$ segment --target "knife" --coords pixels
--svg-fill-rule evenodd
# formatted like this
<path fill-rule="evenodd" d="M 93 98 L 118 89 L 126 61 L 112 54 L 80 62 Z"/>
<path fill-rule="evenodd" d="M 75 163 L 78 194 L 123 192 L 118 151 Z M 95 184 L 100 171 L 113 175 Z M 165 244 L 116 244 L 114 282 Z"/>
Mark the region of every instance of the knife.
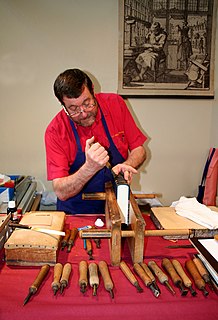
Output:
<path fill-rule="evenodd" d="M 35 231 L 49 234 L 65 236 L 65 232 L 62 231 L 49 229 L 37 227 L 33 227 L 26 225 L 18 224 L 9 222 L 9 227 L 16 228 L 27 229 Z"/>

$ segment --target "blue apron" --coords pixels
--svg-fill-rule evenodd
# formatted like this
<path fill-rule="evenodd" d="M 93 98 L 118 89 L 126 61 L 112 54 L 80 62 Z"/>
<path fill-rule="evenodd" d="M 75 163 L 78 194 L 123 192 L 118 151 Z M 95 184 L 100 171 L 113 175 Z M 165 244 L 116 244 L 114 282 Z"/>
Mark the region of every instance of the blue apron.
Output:
<path fill-rule="evenodd" d="M 75 196 L 70 198 L 65 201 L 57 200 L 57 210 L 62 211 L 68 214 L 81 214 L 79 213 L 89 214 L 104 213 L 105 207 L 105 201 L 101 200 L 82 200 L 82 193 L 105 192 L 105 182 L 114 180 L 110 170 L 106 167 L 105 167 L 97 172 L 87 183 L 81 191 Z M 99 107 L 101 113 L 102 123 L 107 137 L 109 141 L 108 153 L 110 157 L 110 162 L 112 167 L 119 163 L 121 163 L 125 160 L 118 150 L 113 141 L 108 129 L 103 113 Z M 78 170 L 85 162 L 85 152 L 82 151 L 82 149 L 78 133 L 72 120 L 70 120 L 71 126 L 76 140 L 77 148 L 77 152 L 75 160 L 71 167 L 70 166 L 69 174 L 72 174 Z"/>

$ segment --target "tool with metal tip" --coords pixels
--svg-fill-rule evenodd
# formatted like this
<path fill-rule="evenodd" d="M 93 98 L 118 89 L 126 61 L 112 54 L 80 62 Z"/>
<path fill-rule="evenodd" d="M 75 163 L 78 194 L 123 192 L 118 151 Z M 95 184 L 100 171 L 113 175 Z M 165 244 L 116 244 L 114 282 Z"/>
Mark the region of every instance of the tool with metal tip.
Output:
<path fill-rule="evenodd" d="M 56 263 L 54 267 L 54 278 L 51 286 L 54 293 L 55 296 L 57 292 L 60 288 L 60 281 L 63 269 L 63 265 L 60 263 Z"/>
<path fill-rule="evenodd" d="M 88 265 L 86 261 L 85 260 L 81 260 L 83 261 L 80 261 L 79 266 L 79 284 L 80 290 L 83 294 L 87 291 L 86 290 L 88 283 Z"/>
<path fill-rule="evenodd" d="M 102 276 L 104 282 L 104 286 L 107 291 L 109 292 L 112 299 L 114 298 L 113 288 L 113 284 L 109 271 L 107 264 L 105 261 L 100 261 L 98 265 L 99 267 L 100 272 Z"/>
<path fill-rule="evenodd" d="M 94 260 L 94 257 L 92 255 L 93 251 L 92 250 L 92 243 L 90 239 L 86 239 L 86 250 L 89 256 L 89 260 Z"/>
<path fill-rule="evenodd" d="M 60 282 L 60 293 L 62 294 L 64 290 L 67 286 L 69 282 L 69 278 L 72 270 L 72 267 L 70 263 L 66 263 L 63 268 L 62 276 Z"/>
<path fill-rule="evenodd" d="M 168 258 L 164 258 L 162 261 L 162 267 L 167 271 L 176 287 L 178 287 L 180 289 L 181 293 L 182 296 L 186 296 L 188 292 L 188 291 L 184 286 L 181 278 L 176 271 L 173 265 L 169 259 Z"/>
<path fill-rule="evenodd" d="M 211 290 L 215 290 L 214 289 L 213 285 L 211 281 L 210 275 L 203 263 L 197 256 L 194 256 L 193 261 L 197 268 L 200 274 L 204 280 L 206 284 L 208 284 Z"/>
<path fill-rule="evenodd" d="M 174 290 L 169 283 L 168 278 L 168 277 L 161 269 L 156 263 L 155 261 L 149 261 L 148 264 L 149 267 L 154 273 L 157 277 L 159 279 L 160 283 L 164 284 L 173 295 L 175 295 L 175 291 Z"/>
<path fill-rule="evenodd" d="M 121 261 L 119 267 L 120 265 L 120 268 L 124 274 L 130 282 L 130 283 L 136 287 L 137 291 L 141 293 L 142 291 L 143 293 L 143 289 L 140 286 L 137 279 L 136 278 L 128 266 L 124 261 Z"/>
<path fill-rule="evenodd" d="M 206 296 L 210 293 L 206 290 L 205 286 L 205 282 L 201 276 L 197 268 L 192 259 L 185 261 L 185 266 L 186 268 L 189 272 L 193 278 L 194 280 L 194 282 L 198 289 L 202 291 L 204 296 Z"/>
<path fill-rule="evenodd" d="M 139 264 L 141 265 L 141 266 L 145 272 L 150 278 L 152 282 L 154 287 L 155 287 L 157 291 L 159 291 L 160 294 L 161 292 L 161 291 L 159 287 L 156 282 L 156 280 L 153 274 L 149 268 L 146 264 L 146 263 L 143 262 Z"/>
<path fill-rule="evenodd" d="M 71 231 L 72 230 L 68 229 L 65 231 L 65 235 L 61 242 L 61 250 L 63 251 L 66 246 L 67 246 L 68 240 L 70 236 Z"/>
<path fill-rule="evenodd" d="M 134 263 L 133 267 L 135 271 L 139 276 L 142 280 L 146 286 L 146 287 L 150 288 L 155 297 L 157 297 L 161 294 L 160 293 L 154 286 L 151 279 L 140 265 L 141 264 L 135 263 Z"/>
<path fill-rule="evenodd" d="M 75 228 L 72 228 L 69 239 L 68 238 L 67 249 L 68 254 L 71 250 L 71 249 L 75 242 L 76 237 L 78 233 L 78 229 L 74 227 Z"/>
<path fill-rule="evenodd" d="M 174 259 L 173 258 L 172 263 L 175 269 L 180 276 L 183 281 L 183 282 L 186 288 L 187 287 L 190 291 L 192 296 L 196 296 L 197 294 L 197 292 L 193 289 L 192 284 L 192 282 L 187 275 L 184 270 L 182 266 L 178 260 Z"/>
<path fill-rule="evenodd" d="M 90 263 L 88 267 L 89 271 L 89 283 L 90 285 L 93 289 L 93 296 L 96 296 L 97 294 L 97 289 L 99 285 L 99 284 L 98 267 L 96 263 L 92 262 L 93 263 Z"/>
<path fill-rule="evenodd" d="M 39 273 L 38 274 L 35 280 L 32 285 L 31 285 L 29 289 L 29 293 L 25 299 L 23 305 L 24 305 L 28 302 L 32 295 L 34 295 L 40 286 L 47 274 L 50 268 L 51 267 L 47 264 L 43 266 L 42 266 Z"/>

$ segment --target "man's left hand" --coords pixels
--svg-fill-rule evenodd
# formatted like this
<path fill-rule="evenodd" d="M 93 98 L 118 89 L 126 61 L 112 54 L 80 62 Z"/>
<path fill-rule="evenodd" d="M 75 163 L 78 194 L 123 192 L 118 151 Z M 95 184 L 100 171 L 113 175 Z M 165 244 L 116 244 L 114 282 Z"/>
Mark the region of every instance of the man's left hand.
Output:
<path fill-rule="evenodd" d="M 123 173 L 124 177 L 124 178 L 128 183 L 129 184 L 131 183 L 133 174 L 137 174 L 138 171 L 134 168 L 124 163 L 120 163 L 122 164 L 118 164 L 112 168 L 113 172 L 118 175 L 121 171 Z"/>

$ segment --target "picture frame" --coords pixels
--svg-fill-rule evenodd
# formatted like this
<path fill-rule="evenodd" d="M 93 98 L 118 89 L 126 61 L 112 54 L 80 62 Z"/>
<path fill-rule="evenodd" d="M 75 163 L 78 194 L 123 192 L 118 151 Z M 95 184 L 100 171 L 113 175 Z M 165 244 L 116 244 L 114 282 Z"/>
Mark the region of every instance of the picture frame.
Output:
<path fill-rule="evenodd" d="M 133 96 L 138 97 L 142 96 L 157 97 L 161 96 L 192 98 L 214 98 L 215 40 L 216 24 L 217 0 L 142 0 L 119 0 L 119 50 L 118 83 L 118 93 L 123 96 Z"/>

